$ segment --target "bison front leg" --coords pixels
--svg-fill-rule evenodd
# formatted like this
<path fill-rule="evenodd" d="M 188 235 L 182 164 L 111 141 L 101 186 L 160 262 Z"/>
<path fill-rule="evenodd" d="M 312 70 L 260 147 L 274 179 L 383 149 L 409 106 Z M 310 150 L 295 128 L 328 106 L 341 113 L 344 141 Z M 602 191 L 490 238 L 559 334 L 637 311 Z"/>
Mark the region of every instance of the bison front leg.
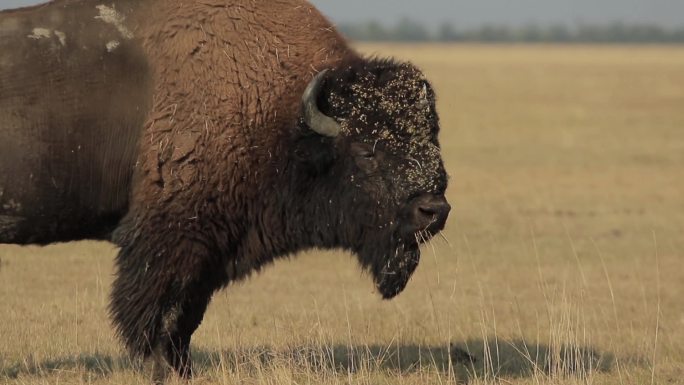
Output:
<path fill-rule="evenodd" d="M 208 249 L 198 242 L 177 237 L 171 242 L 158 239 L 159 234 L 147 237 L 138 235 L 137 239 L 145 239 L 144 243 L 134 241 L 129 243 L 125 238 L 117 240 L 122 247 L 116 260 L 116 276 L 112 289 L 110 309 L 114 325 L 132 355 L 142 358 L 152 366 L 154 382 L 163 382 L 171 368 L 182 377 L 190 377 L 192 373 L 190 354 L 190 342 L 192 334 L 200 324 L 213 292 L 220 284 L 221 277 L 210 264 Z"/>
<path fill-rule="evenodd" d="M 160 382 L 167 376 L 169 369 L 173 369 L 181 377 L 189 379 L 192 375 L 192 366 L 190 354 L 190 346 L 191 336 L 200 324 L 210 299 L 213 289 L 209 290 L 200 283 L 196 283 L 172 300 L 174 304 L 163 312 L 161 319 L 161 331 L 158 337 L 158 343 L 152 354 L 151 361 L 153 377 L 155 381 Z"/>

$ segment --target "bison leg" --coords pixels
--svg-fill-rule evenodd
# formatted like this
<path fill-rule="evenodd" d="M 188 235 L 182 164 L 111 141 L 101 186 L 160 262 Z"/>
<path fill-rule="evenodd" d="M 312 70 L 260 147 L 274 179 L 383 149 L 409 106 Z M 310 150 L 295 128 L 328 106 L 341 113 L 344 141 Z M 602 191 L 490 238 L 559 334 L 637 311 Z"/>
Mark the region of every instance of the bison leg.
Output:
<path fill-rule="evenodd" d="M 155 365 L 161 367 L 170 367 L 181 377 L 189 379 L 192 375 L 192 367 L 190 353 L 190 346 L 191 336 L 200 324 L 202 320 L 214 288 L 201 287 L 198 283 L 195 288 L 188 290 L 179 297 L 179 301 L 162 317 L 162 333 L 160 337 L 158 353 L 155 358 Z"/>
<path fill-rule="evenodd" d="M 191 377 L 190 350 L 189 346 L 192 334 L 200 324 L 212 294 L 220 285 L 221 276 L 217 276 L 216 269 L 208 268 L 208 254 L 205 247 L 193 242 L 176 238 L 176 242 L 167 242 L 163 240 L 142 237 L 148 242 L 141 244 L 134 242 L 127 246 L 125 239 L 118 242 L 122 247 L 116 260 L 117 270 L 111 296 L 110 310 L 115 327 L 129 350 L 134 356 L 143 358 L 152 364 L 154 382 L 162 382 L 171 368 L 184 377 Z"/>

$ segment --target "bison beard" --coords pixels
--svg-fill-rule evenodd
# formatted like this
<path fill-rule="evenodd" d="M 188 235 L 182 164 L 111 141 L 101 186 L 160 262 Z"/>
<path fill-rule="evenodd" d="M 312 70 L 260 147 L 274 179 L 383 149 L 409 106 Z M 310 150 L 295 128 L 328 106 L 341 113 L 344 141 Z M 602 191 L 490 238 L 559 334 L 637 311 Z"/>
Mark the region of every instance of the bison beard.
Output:
<path fill-rule="evenodd" d="M 390 236 L 388 242 L 368 242 L 366 246 L 357 251 L 362 264 L 371 271 L 376 287 L 384 299 L 391 299 L 403 291 L 416 268 L 419 262 L 420 256 L 419 244 L 416 242 L 403 242 L 400 238 L 395 240 L 395 236 Z"/>
<path fill-rule="evenodd" d="M 404 289 L 417 266 L 420 258 L 420 251 L 417 244 L 412 245 L 400 245 L 396 250 L 395 254 L 387 259 L 375 276 L 375 280 L 377 288 L 385 299 L 390 299 L 400 293 Z"/>

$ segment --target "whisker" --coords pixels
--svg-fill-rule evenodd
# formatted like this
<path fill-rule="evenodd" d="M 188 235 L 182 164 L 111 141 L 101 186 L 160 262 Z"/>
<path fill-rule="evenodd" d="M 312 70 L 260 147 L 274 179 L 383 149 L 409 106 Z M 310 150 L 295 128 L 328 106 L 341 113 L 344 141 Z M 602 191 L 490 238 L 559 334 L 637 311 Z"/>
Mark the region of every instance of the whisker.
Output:
<path fill-rule="evenodd" d="M 439 233 L 438 233 L 441 237 L 447 244 L 451 249 L 452 246 L 450 242 L 445 235 L 441 232 Z"/>
<path fill-rule="evenodd" d="M 437 268 L 436 272 L 437 278 L 437 284 L 439 285 L 441 280 L 440 277 L 440 271 L 439 271 L 437 255 L 435 247 L 433 242 L 432 241 L 432 237 L 433 235 L 427 230 L 425 230 L 425 235 L 428 239 L 426 241 L 432 249 L 432 253 L 435 265 Z"/>
<path fill-rule="evenodd" d="M 426 230 L 427 235 L 428 233 L 429 240 L 427 241 L 431 248 L 432 248 L 433 254 L 435 257 L 435 259 L 437 254 L 433 241 L 432 243 L 433 236 L 430 232 Z"/>
<path fill-rule="evenodd" d="M 420 230 L 418 233 L 420 237 L 420 238 L 422 241 L 422 243 L 426 243 L 427 241 L 425 237 L 424 238 L 423 230 Z"/>

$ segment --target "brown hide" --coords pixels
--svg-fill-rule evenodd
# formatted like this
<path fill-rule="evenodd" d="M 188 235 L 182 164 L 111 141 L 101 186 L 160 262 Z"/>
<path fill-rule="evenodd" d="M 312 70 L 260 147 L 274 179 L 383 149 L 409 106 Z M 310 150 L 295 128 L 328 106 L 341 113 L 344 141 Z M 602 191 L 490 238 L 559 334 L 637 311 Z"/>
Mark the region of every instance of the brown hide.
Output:
<path fill-rule="evenodd" d="M 301 92 L 315 72 L 354 55 L 326 20 L 306 1 L 182 1 L 156 0 L 103 2 L 79 0 L 60 0 L 48 4 L 0 13 L 0 222 L 0 242 L 42 243 L 106 235 L 132 204 L 145 215 L 158 208 L 166 219 L 196 217 L 197 196 L 232 190 L 221 208 L 237 221 L 255 200 L 254 193 L 270 186 L 258 186 L 267 172 L 279 172 L 266 166 L 280 147 L 297 117 Z M 137 175 L 136 187 L 131 187 L 131 175 Z M 173 205 L 158 203 L 173 200 Z"/>
<path fill-rule="evenodd" d="M 43 243 L 107 235 L 127 209 L 130 193 L 130 182 L 142 126 L 151 96 L 150 75 L 142 49 L 132 40 L 122 39 L 117 29 L 97 18 L 99 12 L 91 2 L 64 1 L 53 4 L 0 13 L 0 242 L 29 243 Z M 119 45 L 116 50 L 107 50 L 108 41 L 116 41 Z"/>
<path fill-rule="evenodd" d="M 272 187 L 259 185 L 263 181 L 274 180 L 263 173 L 275 174 L 278 170 L 267 167 L 286 150 L 281 145 L 293 128 L 300 109 L 300 96 L 306 85 L 317 72 L 352 55 L 343 40 L 324 18 L 307 2 L 298 0 L 262 1 L 230 1 L 212 0 L 179 4 L 173 1 L 150 2 L 135 33 L 141 40 L 152 68 L 155 85 L 151 111 L 146 122 L 141 148 L 141 181 L 135 193 L 136 197 L 151 202 L 166 199 L 190 202 L 201 189 L 209 194 L 231 190 L 229 205 L 246 205 L 257 200 L 255 194 Z M 226 211 L 237 216 L 232 220 L 239 221 L 244 208 L 236 208 Z"/>

